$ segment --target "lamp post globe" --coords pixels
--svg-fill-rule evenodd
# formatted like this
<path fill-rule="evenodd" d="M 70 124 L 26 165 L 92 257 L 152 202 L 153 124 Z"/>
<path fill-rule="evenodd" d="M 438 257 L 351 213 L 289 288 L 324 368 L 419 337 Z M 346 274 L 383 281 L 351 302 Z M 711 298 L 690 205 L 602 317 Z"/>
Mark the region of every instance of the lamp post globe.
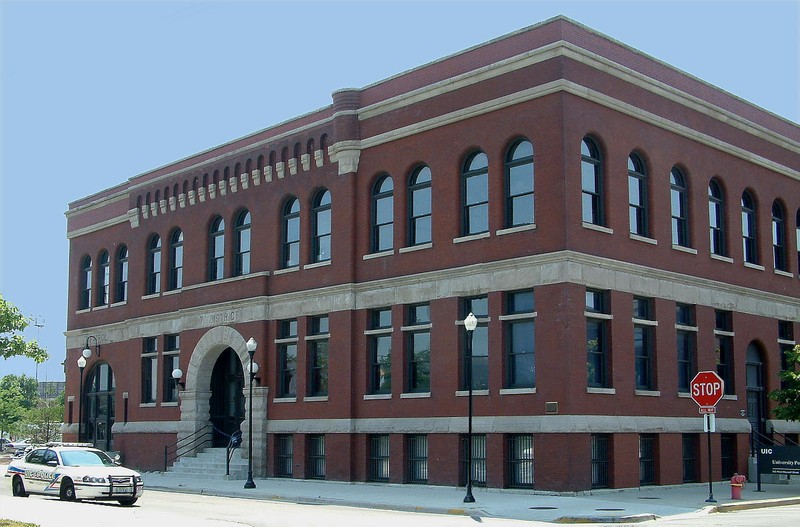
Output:
<path fill-rule="evenodd" d="M 257 345 L 255 340 L 252 336 L 246 343 L 246 347 L 249 357 L 248 369 L 250 382 L 248 404 L 248 475 L 247 480 L 244 485 L 244 488 L 248 489 L 256 487 L 253 477 L 252 469 L 253 461 L 252 443 L 253 417 L 253 384 L 255 376 L 258 370 L 258 365 L 254 361 L 254 355 Z"/>
<path fill-rule="evenodd" d="M 77 363 L 79 370 L 79 418 L 78 439 L 79 443 L 83 441 L 82 431 L 83 417 L 82 409 L 83 403 L 83 372 L 87 364 L 86 355 L 86 351 L 89 351 L 89 355 L 91 355 L 91 351 L 85 348 L 82 355 L 78 358 Z"/>

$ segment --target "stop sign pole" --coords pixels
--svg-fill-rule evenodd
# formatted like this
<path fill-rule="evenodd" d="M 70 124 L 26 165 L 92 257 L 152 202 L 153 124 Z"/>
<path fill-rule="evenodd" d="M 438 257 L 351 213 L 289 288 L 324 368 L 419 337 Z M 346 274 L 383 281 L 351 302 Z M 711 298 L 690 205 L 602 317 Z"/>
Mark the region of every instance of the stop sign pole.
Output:
<path fill-rule="evenodd" d="M 711 503 L 718 501 L 713 498 L 712 475 L 712 463 L 711 440 L 712 417 L 716 410 L 716 405 L 722 398 L 724 394 L 724 380 L 714 371 L 703 371 L 696 374 L 690 383 L 690 391 L 692 399 L 698 404 L 700 413 L 706 421 L 706 425 L 708 452 L 708 465 L 709 497 L 705 501 Z"/>

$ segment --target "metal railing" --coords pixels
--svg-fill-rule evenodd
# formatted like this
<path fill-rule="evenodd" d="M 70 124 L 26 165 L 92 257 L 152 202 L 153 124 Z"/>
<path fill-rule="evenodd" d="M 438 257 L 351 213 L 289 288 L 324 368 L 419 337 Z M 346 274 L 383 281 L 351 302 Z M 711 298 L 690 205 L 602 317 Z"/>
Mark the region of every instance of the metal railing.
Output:
<path fill-rule="evenodd" d="M 187 454 L 195 450 L 213 442 L 213 433 L 214 429 L 213 425 L 209 424 L 190 435 L 164 447 L 164 471 L 167 471 L 168 466 Z"/>
<path fill-rule="evenodd" d="M 226 450 L 226 470 L 225 475 L 228 476 L 230 475 L 230 462 L 232 458 L 233 453 L 235 449 L 241 446 L 242 440 L 242 432 L 239 430 L 230 436 Z"/>

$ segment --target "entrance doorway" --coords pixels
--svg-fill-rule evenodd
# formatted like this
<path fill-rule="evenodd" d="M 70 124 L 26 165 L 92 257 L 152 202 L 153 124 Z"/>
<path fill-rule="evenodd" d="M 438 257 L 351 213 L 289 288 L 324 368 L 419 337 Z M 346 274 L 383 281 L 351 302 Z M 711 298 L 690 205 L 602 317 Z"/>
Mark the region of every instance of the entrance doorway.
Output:
<path fill-rule="evenodd" d="M 245 400 L 243 392 L 244 384 L 244 374 L 240 359 L 233 349 L 227 347 L 219 357 L 214 365 L 211 380 L 210 416 L 214 430 L 212 447 L 225 447 L 234 433 L 240 430 L 240 426 L 244 419 L 244 412 Z"/>
<path fill-rule="evenodd" d="M 115 418 L 115 403 L 114 399 L 115 383 L 113 372 L 108 363 L 101 363 L 96 365 L 88 377 L 85 390 L 84 422 L 82 428 L 82 440 L 91 443 L 97 448 L 107 451 L 113 451 L 113 437 L 111 433 Z"/>

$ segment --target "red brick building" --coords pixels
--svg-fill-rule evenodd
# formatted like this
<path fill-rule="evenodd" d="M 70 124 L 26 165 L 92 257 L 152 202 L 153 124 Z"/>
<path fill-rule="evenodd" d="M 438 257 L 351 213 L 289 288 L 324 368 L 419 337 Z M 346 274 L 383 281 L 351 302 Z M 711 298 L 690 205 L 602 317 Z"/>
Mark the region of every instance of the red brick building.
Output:
<path fill-rule="evenodd" d="M 719 404 L 711 457 L 714 480 L 747 470 L 751 426 L 761 433 L 798 434 L 798 424 L 771 419 L 767 393 L 779 387 L 782 350 L 792 345 L 800 308 L 797 235 L 800 231 L 800 127 L 566 18 L 558 17 L 360 89 L 336 91 L 331 105 L 140 175 L 71 204 L 67 214 L 70 245 L 66 433 L 86 439 L 124 454 L 128 465 L 161 470 L 165 446 L 197 432 L 219 446 L 250 424 L 247 339 L 255 339 L 258 370 L 252 395 L 253 465 L 255 476 L 461 485 L 465 482 L 468 392 L 466 315 L 472 311 L 480 321 L 471 341 L 474 406 L 473 479 L 480 486 L 567 490 L 705 481 L 709 459 L 697 407 L 687 388 L 696 371 L 715 370 L 726 380 L 726 395 Z M 83 372 L 76 363 L 86 346 L 92 351 Z M 181 369 L 178 389 L 171 373 Z"/>

